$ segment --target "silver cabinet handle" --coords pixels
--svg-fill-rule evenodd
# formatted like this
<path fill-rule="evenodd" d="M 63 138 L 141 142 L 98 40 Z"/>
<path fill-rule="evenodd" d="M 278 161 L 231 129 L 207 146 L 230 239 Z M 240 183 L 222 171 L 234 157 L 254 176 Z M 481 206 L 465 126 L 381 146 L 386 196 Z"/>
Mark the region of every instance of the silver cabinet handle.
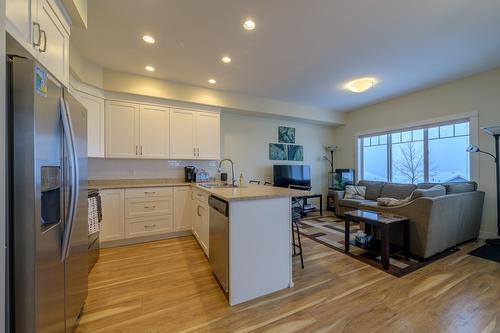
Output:
<path fill-rule="evenodd" d="M 146 191 L 143 193 L 147 195 L 148 194 L 154 194 L 157 192 L 153 191 L 148 191 L 150 192 Z"/>
<path fill-rule="evenodd" d="M 151 224 L 153 225 L 144 225 L 144 228 L 149 228 L 156 227 L 156 224 Z"/>
<path fill-rule="evenodd" d="M 143 155 L 143 147 L 141 144 L 140 149 L 140 155 Z"/>
<path fill-rule="evenodd" d="M 144 209 L 154 209 L 157 207 L 154 205 L 152 206 L 144 206 Z"/>
<path fill-rule="evenodd" d="M 136 144 L 135 149 L 135 155 L 138 155 L 138 147 Z"/>
<path fill-rule="evenodd" d="M 41 28 L 39 23 L 35 22 L 33 22 L 33 34 L 35 31 L 35 27 L 38 32 L 38 37 L 37 42 L 33 41 L 33 46 L 35 47 L 39 47 L 41 44 Z"/>
<path fill-rule="evenodd" d="M 45 30 L 41 30 L 41 35 L 43 35 L 43 40 L 44 40 L 43 44 L 43 48 L 41 49 L 40 50 L 41 54 L 42 53 L 46 52 L 47 48 L 47 38 Z"/>
<path fill-rule="evenodd" d="M 197 215 L 200 216 L 201 216 L 200 211 L 199 213 L 200 206 L 197 206 Z"/>
<path fill-rule="evenodd" d="M 197 148 L 197 157 L 199 157 L 199 148 Z"/>
<path fill-rule="evenodd" d="M 196 158 L 196 148 L 193 148 L 193 154 Z"/>

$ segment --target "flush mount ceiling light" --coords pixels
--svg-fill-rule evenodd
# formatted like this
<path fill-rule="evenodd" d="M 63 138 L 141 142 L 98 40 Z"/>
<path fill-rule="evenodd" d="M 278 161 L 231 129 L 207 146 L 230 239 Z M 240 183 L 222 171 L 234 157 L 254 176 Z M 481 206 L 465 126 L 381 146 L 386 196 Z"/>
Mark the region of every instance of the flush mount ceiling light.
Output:
<path fill-rule="evenodd" d="M 255 29 L 256 25 L 254 21 L 250 19 L 249 19 L 245 21 L 243 25 L 244 29 L 250 31 Z"/>
<path fill-rule="evenodd" d="M 211 84 L 215 84 L 217 81 L 214 79 L 210 79 L 207 81 Z"/>
<path fill-rule="evenodd" d="M 153 44 L 155 43 L 155 39 L 152 36 L 146 35 L 142 37 L 143 41 L 149 44 Z"/>
<path fill-rule="evenodd" d="M 154 72 L 155 70 L 155 68 L 151 66 L 145 66 L 145 70 L 146 70 L 150 72 Z"/>
<path fill-rule="evenodd" d="M 364 78 L 360 78 L 349 82 L 344 86 L 352 92 L 356 93 L 360 93 L 365 91 L 369 89 L 374 86 L 377 82 L 375 78 L 370 77 L 366 77 Z"/>
<path fill-rule="evenodd" d="M 225 56 L 220 60 L 224 63 L 227 64 L 231 62 L 232 61 L 230 57 L 226 56 Z"/>

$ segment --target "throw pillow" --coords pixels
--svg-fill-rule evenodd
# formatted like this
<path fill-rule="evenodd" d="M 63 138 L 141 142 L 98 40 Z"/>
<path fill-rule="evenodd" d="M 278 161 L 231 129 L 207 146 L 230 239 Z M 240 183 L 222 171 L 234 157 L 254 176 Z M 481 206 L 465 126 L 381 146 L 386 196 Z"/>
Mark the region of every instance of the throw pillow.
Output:
<path fill-rule="evenodd" d="M 378 198 L 377 200 L 377 204 L 380 206 L 398 206 L 409 202 L 410 201 L 410 197 L 408 197 L 404 199 L 386 198 Z"/>
<path fill-rule="evenodd" d="M 347 186 L 346 187 L 344 199 L 365 199 L 366 187 L 364 186 L 359 186 L 349 185 Z"/>
<path fill-rule="evenodd" d="M 440 185 L 436 185 L 426 189 L 417 189 L 413 191 L 410 197 L 410 201 L 414 200 L 421 197 L 434 197 L 446 195 L 446 189 L 444 186 Z"/>

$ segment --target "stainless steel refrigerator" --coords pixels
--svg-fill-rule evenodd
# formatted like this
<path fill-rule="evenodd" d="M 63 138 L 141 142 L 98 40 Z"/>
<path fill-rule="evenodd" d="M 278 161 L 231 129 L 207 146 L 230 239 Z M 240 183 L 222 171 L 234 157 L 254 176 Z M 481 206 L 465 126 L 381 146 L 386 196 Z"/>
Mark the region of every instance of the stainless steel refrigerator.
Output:
<path fill-rule="evenodd" d="M 10 186 L 10 214 L 9 218 L 10 240 L 8 247 L 10 262 L 10 311 L 11 329 L 16 332 L 71 332 L 77 325 L 87 294 L 87 262 L 88 232 L 87 183 L 87 125 L 85 108 L 41 66 L 31 59 L 9 56 L 8 67 L 9 124 L 10 134 L 9 172 Z"/>

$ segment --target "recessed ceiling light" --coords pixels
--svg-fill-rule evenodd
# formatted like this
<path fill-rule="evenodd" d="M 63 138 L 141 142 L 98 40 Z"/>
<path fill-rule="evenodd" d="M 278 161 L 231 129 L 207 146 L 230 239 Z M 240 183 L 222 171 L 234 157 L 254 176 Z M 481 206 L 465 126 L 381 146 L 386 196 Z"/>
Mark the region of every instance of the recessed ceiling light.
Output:
<path fill-rule="evenodd" d="M 360 78 L 349 82 L 344 86 L 352 92 L 356 93 L 360 93 L 365 91 L 369 89 L 374 86 L 377 82 L 378 81 L 374 78 L 370 77 L 366 77 L 364 78 Z"/>
<path fill-rule="evenodd" d="M 146 35 L 142 37 L 143 41 L 150 44 L 154 44 L 155 43 L 155 39 L 152 36 Z"/>
<path fill-rule="evenodd" d="M 215 84 L 217 81 L 214 79 L 210 79 L 207 81 L 211 84 Z"/>
<path fill-rule="evenodd" d="M 231 58 L 227 56 L 224 56 L 221 60 L 223 63 L 227 64 L 231 62 Z"/>
<path fill-rule="evenodd" d="M 254 30 L 256 26 L 255 22 L 253 20 L 249 19 L 245 21 L 243 25 L 244 29 L 248 30 L 251 31 L 249 30 Z"/>
<path fill-rule="evenodd" d="M 155 71 L 155 68 L 151 66 L 145 66 L 145 70 L 152 72 Z"/>

